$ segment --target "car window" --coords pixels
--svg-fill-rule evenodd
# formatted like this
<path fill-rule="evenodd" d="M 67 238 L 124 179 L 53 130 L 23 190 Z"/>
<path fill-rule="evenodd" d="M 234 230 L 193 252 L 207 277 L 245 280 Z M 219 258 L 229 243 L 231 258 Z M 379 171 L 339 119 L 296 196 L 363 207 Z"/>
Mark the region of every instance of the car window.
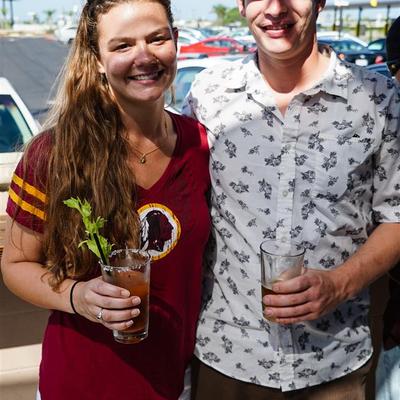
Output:
<path fill-rule="evenodd" d="M 194 67 L 189 67 L 178 70 L 177 75 L 174 82 L 175 96 L 175 101 L 173 107 L 179 111 L 181 110 L 182 104 L 186 96 L 190 89 L 192 83 L 195 77 L 200 71 L 204 69 L 204 67 L 196 66 L 192 66 Z"/>
<path fill-rule="evenodd" d="M 369 49 L 372 50 L 376 51 L 380 51 L 384 50 L 385 45 L 385 41 L 383 40 L 376 40 L 378 41 L 371 42 L 368 46 Z"/>
<path fill-rule="evenodd" d="M 0 95 L 0 153 L 6 153 L 20 151 L 23 145 L 31 139 L 32 133 L 28 125 L 19 109 L 10 95 Z"/>
<path fill-rule="evenodd" d="M 219 46 L 224 47 L 233 47 L 233 43 L 229 41 L 225 40 L 220 40 L 219 45 Z"/>
<path fill-rule="evenodd" d="M 204 45 L 207 46 L 214 47 L 218 47 L 219 45 L 219 41 L 215 40 L 211 40 L 211 41 L 204 42 Z"/>
<path fill-rule="evenodd" d="M 360 51 L 364 50 L 364 47 L 360 44 L 353 41 L 344 40 L 340 41 L 336 41 L 332 43 L 332 47 L 337 51 Z"/>
<path fill-rule="evenodd" d="M 191 44 L 191 40 L 190 39 L 186 37 L 178 36 L 178 42 L 184 44 Z"/>

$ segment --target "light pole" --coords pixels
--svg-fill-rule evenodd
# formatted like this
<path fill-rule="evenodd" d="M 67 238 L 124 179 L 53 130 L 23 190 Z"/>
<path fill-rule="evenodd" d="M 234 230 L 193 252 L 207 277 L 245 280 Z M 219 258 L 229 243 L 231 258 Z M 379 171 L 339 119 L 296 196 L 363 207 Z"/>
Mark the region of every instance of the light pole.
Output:
<path fill-rule="evenodd" d="M 2 0 L 2 7 L 1 11 L 2 19 L 2 27 L 6 27 L 7 23 L 6 25 L 6 17 L 7 13 L 6 4 L 6 0 Z"/>
<path fill-rule="evenodd" d="M 339 21 L 340 19 L 339 28 L 339 38 L 341 38 L 343 27 L 343 7 L 347 7 L 349 4 L 349 2 L 344 0 L 335 0 L 335 1 L 334 5 L 339 8 Z"/>
<path fill-rule="evenodd" d="M 15 0 L 9 0 L 10 6 L 10 25 L 12 29 L 14 25 L 14 18 L 13 1 Z"/>

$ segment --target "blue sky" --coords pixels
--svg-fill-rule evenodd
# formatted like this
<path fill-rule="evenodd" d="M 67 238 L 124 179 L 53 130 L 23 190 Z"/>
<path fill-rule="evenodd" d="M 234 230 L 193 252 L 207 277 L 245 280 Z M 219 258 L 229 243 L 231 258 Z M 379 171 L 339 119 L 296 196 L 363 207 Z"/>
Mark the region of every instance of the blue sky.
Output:
<path fill-rule="evenodd" d="M 235 0 L 172 0 L 173 11 L 176 19 L 206 18 L 211 19 L 215 17 L 211 12 L 213 5 L 218 4 L 222 4 L 228 7 L 233 7 L 237 4 Z M 74 5 L 80 6 L 85 1 L 79 0 L 14 0 L 14 11 L 16 16 L 23 20 L 28 18 L 28 13 L 32 11 L 37 12 L 41 18 L 44 18 L 43 10 L 50 9 L 56 9 L 59 11 L 71 9 Z"/>
<path fill-rule="evenodd" d="M 216 17 L 212 12 L 213 5 L 220 4 L 230 7 L 234 7 L 236 4 L 236 0 L 172 0 L 173 11 L 176 19 L 196 19 L 200 18 L 207 19 L 213 19 Z M 29 12 L 34 12 L 38 13 L 40 18 L 44 19 L 43 10 L 50 9 L 56 9 L 60 12 L 64 10 L 70 10 L 74 5 L 80 8 L 81 4 L 85 2 L 85 0 L 14 0 L 14 8 L 15 16 L 21 20 L 25 20 L 29 18 Z M 378 14 L 385 15 L 385 9 L 371 9 L 365 13 L 366 16 L 370 16 Z M 394 17 L 399 14 L 399 9 L 392 9 L 391 16 Z M 355 3 L 362 0 L 350 0 L 350 3 Z M 332 4 L 334 0 L 328 0 L 327 3 Z M 7 1 L 7 8 L 8 6 L 8 0 Z"/>

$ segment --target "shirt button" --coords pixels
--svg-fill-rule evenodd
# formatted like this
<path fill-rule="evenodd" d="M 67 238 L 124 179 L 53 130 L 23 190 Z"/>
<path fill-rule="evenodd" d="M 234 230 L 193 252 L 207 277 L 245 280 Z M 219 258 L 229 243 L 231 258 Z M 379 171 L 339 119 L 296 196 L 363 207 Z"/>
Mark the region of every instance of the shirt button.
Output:
<path fill-rule="evenodd" d="M 286 197 L 287 197 L 289 193 L 288 192 L 287 190 L 284 190 L 282 193 L 283 196 Z"/>

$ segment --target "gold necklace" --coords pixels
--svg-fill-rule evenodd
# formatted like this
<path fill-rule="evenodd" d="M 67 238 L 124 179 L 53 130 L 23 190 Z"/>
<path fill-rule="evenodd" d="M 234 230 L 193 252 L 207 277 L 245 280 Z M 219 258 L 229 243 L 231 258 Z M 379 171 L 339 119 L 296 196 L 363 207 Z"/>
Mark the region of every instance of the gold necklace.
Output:
<path fill-rule="evenodd" d="M 147 152 L 142 152 L 134 146 L 132 146 L 134 151 L 138 153 L 139 155 L 137 157 L 140 164 L 145 164 L 147 161 L 147 156 L 151 154 L 160 149 L 160 145 Z M 163 137 L 165 137 L 165 139 L 168 135 L 167 119 L 164 113 L 164 133 Z"/>
<path fill-rule="evenodd" d="M 147 159 L 146 157 L 154 152 L 159 149 L 159 146 L 155 147 L 155 148 L 148 152 L 143 153 L 138 150 L 139 149 L 134 148 L 134 152 L 135 151 L 140 155 L 136 158 L 138 158 L 139 163 L 144 164 L 146 163 Z"/>

